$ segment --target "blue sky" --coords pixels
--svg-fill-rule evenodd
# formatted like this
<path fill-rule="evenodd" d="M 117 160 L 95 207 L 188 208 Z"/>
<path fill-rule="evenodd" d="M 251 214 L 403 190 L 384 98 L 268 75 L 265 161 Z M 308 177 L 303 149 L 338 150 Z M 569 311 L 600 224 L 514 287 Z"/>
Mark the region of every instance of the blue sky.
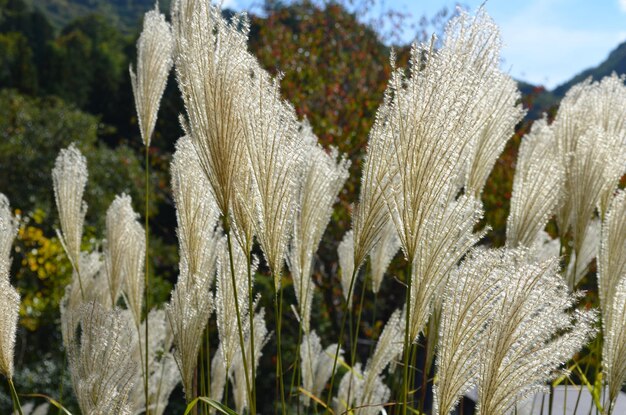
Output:
<path fill-rule="evenodd" d="M 504 46 L 502 53 L 504 70 L 509 72 L 515 78 L 552 88 L 566 81 L 579 72 L 603 61 L 618 44 L 626 40 L 626 0 L 488 0 L 485 7 L 501 29 Z M 375 11 L 391 9 L 409 12 L 416 21 L 422 16 L 430 17 L 443 7 L 453 8 L 456 1 L 432 0 L 376 0 Z M 258 0 L 225 0 L 223 4 L 239 10 L 261 3 Z M 474 11 L 484 0 L 465 0 L 459 2 Z M 411 40 L 414 34 L 407 30 L 402 35 L 402 39 Z"/>

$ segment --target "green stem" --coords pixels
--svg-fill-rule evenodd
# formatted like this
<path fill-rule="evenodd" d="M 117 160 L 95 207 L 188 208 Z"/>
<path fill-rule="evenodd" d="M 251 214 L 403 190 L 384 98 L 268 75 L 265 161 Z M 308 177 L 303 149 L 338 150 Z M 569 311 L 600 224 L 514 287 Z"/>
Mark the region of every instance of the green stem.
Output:
<path fill-rule="evenodd" d="M 227 216 L 225 216 L 225 226 L 224 226 L 227 236 L 228 249 L 231 272 L 231 278 L 236 312 L 236 316 L 239 338 L 242 361 L 244 368 L 246 387 L 248 398 L 248 402 L 252 402 L 249 376 L 249 372 L 245 350 L 245 344 L 241 319 L 235 274 L 234 265 L 232 244 L 232 240 Z M 249 310 L 250 318 L 250 326 L 254 325 L 251 319 L 253 310 Z"/>
<path fill-rule="evenodd" d="M 299 379 L 300 372 L 299 370 L 300 350 L 302 339 L 303 332 L 302 327 L 300 323 L 298 333 L 298 338 L 293 366 L 293 370 L 292 375 L 290 386 L 290 391 L 294 391 L 296 388 L 296 383 Z M 299 393 L 295 393 L 291 392 L 289 398 L 289 405 L 291 405 L 293 396 L 299 396 Z M 298 397 L 297 406 L 297 411 L 299 414 L 300 407 Z"/>
<path fill-rule="evenodd" d="M 406 415 L 408 408 L 408 396 L 409 392 L 408 387 L 409 383 L 408 379 L 409 373 L 410 343 L 411 343 L 410 336 L 410 318 L 411 298 L 412 276 L 412 261 L 410 258 L 409 261 L 407 275 L 406 303 L 405 322 L 404 349 L 404 357 L 403 361 L 404 365 L 403 370 L 403 409 L 402 414 Z"/>
<path fill-rule="evenodd" d="M 251 269 L 251 255 L 249 251 L 246 253 L 247 265 L 248 298 L 248 300 L 250 327 L 250 350 L 251 370 L 250 391 L 249 410 L 251 415 L 256 415 L 256 389 L 255 385 L 256 373 L 255 347 L 254 324 L 253 283 Z"/>
<path fill-rule="evenodd" d="M 346 320 L 350 310 L 349 306 L 356 277 L 357 271 L 356 265 L 351 276 L 350 284 L 346 301 L 345 300 L 344 312 L 340 329 L 340 333 L 333 361 L 332 373 L 327 398 L 325 403 L 326 407 L 325 413 L 328 414 L 329 413 L 330 403 L 332 396 L 334 381 L 336 374 L 337 362 L 342 343 L 343 343 L 344 331 L 345 333 Z"/>
<path fill-rule="evenodd" d="M 274 297 L 274 303 L 277 321 L 277 360 L 276 373 L 281 402 L 281 411 L 283 415 L 286 415 L 286 409 L 284 391 L 284 385 L 282 363 L 282 345 L 281 341 L 282 321 L 282 316 L 283 294 L 282 284 L 279 283 L 278 287 L 275 286 L 276 291 Z M 280 283 L 280 273 L 278 276 L 274 275 L 274 279 L 278 278 Z"/>
<path fill-rule="evenodd" d="M 145 147 L 145 288 L 144 286 L 145 298 L 146 321 L 145 328 L 145 367 L 144 371 L 145 375 L 144 380 L 145 404 L 146 410 L 146 415 L 150 415 L 149 406 L 149 364 L 148 360 L 149 328 L 149 283 L 149 147 L 147 144 Z"/>
<path fill-rule="evenodd" d="M 14 408 L 17 412 L 19 415 L 23 415 L 22 409 L 20 404 L 19 397 L 16 391 L 15 387 L 11 378 L 8 378 L 8 382 L 10 389 L 12 399 Z"/>
<path fill-rule="evenodd" d="M 367 277 L 368 273 L 366 273 L 363 280 L 360 300 L 358 313 L 357 315 L 356 326 L 354 330 L 354 338 L 350 340 L 352 345 L 351 356 L 351 367 L 354 367 L 356 360 L 358 340 L 358 335 L 360 330 L 360 326 L 363 306 L 364 302 L 365 294 L 367 283 Z M 350 377 L 350 385 L 348 391 L 348 396 L 347 401 L 350 402 L 350 399 L 352 384 L 353 377 Z"/>

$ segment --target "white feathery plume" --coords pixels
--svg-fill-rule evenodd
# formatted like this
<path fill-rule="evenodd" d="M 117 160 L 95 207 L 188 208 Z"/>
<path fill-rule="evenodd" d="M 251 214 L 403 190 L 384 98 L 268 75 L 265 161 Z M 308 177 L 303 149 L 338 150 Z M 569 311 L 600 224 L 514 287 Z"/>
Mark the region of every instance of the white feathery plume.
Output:
<path fill-rule="evenodd" d="M 580 258 L 587 231 L 603 193 L 608 190 L 612 192 L 619 177 L 614 174 L 620 173 L 622 166 L 615 165 L 621 161 L 613 154 L 617 151 L 612 148 L 603 131 L 596 127 L 592 127 L 583 135 L 579 138 L 570 163 L 568 172 L 570 183 L 569 192 L 570 190 L 569 201 L 571 210 L 570 217 L 574 245 L 573 249 L 576 256 Z M 585 266 L 576 262 L 575 266 Z"/>
<path fill-rule="evenodd" d="M 338 392 L 333 404 L 336 413 L 347 413 L 349 411 L 359 415 L 376 415 L 380 413 L 384 406 L 389 400 L 391 393 L 390 389 L 385 385 L 381 377 L 370 373 L 362 373 L 361 364 L 359 362 L 345 374 L 340 383 Z M 366 396 L 364 388 L 366 381 L 369 385 L 369 391 Z"/>
<path fill-rule="evenodd" d="M 79 320 L 71 317 L 77 312 L 83 304 L 93 302 L 98 303 L 104 310 L 109 311 L 113 308 L 110 297 L 107 277 L 104 271 L 104 264 L 101 253 L 97 250 L 90 253 L 82 251 L 79 260 L 84 296 L 81 292 L 77 274 L 75 270 L 72 277 L 72 282 L 66 287 L 64 296 L 60 302 L 61 322 L 61 327 L 63 340 L 63 344 L 67 347 L 73 342 Z"/>
<path fill-rule="evenodd" d="M 591 263 L 598 255 L 600 244 L 601 223 L 599 218 L 593 218 L 588 224 L 579 252 L 572 252 L 565 276 L 571 289 L 577 285 L 578 283 L 587 273 L 588 268 Z"/>
<path fill-rule="evenodd" d="M 604 338 L 602 356 L 602 366 L 608 386 L 608 402 L 605 403 L 602 413 L 606 415 L 614 413 L 613 409 L 623 384 L 626 380 L 626 274 L 622 274 L 619 280 L 613 290 L 610 303 L 604 306 L 603 323 L 603 334 Z"/>
<path fill-rule="evenodd" d="M 433 50 L 433 45 L 414 45 L 411 50 L 410 73 L 406 76 L 400 71 L 393 72 L 388 88 L 393 97 L 385 109 L 389 108 L 387 127 L 390 131 L 386 145 L 391 148 L 384 153 L 392 155 L 391 165 L 397 172 L 398 178 L 394 185 L 385 187 L 385 198 L 400 239 L 406 257 L 410 262 L 419 257 L 418 248 L 429 243 L 424 237 L 423 229 L 430 227 L 430 223 L 441 220 L 443 209 L 457 195 L 459 179 L 464 173 L 465 156 L 473 152 L 473 138 L 477 128 L 472 110 L 472 102 L 483 79 L 484 71 L 489 69 L 498 45 L 493 42 L 495 25 L 469 24 L 469 17 L 463 14 L 448 24 L 444 46 L 438 51 Z M 445 110 L 433 112 L 431 104 L 435 102 Z"/>
<path fill-rule="evenodd" d="M 396 357 L 402 353 L 404 332 L 405 325 L 402 310 L 396 310 L 389 319 L 378 341 L 372 357 L 368 361 L 364 371 L 362 371 L 360 362 L 354 365 L 349 372 L 345 374 L 340 383 L 337 396 L 334 400 L 335 411 L 340 414 L 351 408 L 355 413 L 363 415 L 374 415 L 378 414 L 390 397 L 390 390 L 384 383 L 382 379 L 382 373 Z"/>
<path fill-rule="evenodd" d="M 156 415 L 162 415 L 167 405 L 169 397 L 173 390 L 180 381 L 180 377 L 172 351 L 173 337 L 164 310 L 152 309 L 148 316 L 150 328 L 148 347 L 149 392 L 150 412 Z M 134 387 L 131 392 L 129 401 L 134 413 L 141 413 L 145 408 L 145 393 L 143 383 L 144 366 L 137 366 L 134 376 Z M 146 322 L 144 319 L 139 331 L 133 331 L 132 353 L 134 360 L 139 362 L 144 361 L 142 357 L 145 340 L 145 336 L 139 340 L 139 332 L 143 335 Z M 131 316 L 127 314 L 129 323 L 134 323 Z"/>
<path fill-rule="evenodd" d="M 229 213 L 236 186 L 238 171 L 248 166 L 243 166 L 245 147 L 243 136 L 244 125 L 241 108 L 245 90 L 250 88 L 249 81 L 251 55 L 246 51 L 249 22 L 243 15 L 236 15 L 229 24 L 222 16 L 221 8 L 207 1 L 195 0 L 175 0 L 172 4 L 172 23 L 175 40 L 175 61 L 178 84 L 186 109 L 188 124 L 184 123 L 187 135 L 191 137 L 203 171 L 208 180 L 220 211 L 224 215 Z"/>
<path fill-rule="evenodd" d="M 301 362 L 300 366 L 302 375 L 302 385 L 304 389 L 314 396 L 320 397 L 326 384 L 332 375 L 332 370 L 335 352 L 337 351 L 337 344 L 333 344 L 322 350 L 321 340 L 314 330 L 303 335 L 302 342 L 300 349 L 300 356 Z M 300 398 L 303 404 L 308 407 L 310 403 L 310 397 L 301 393 Z M 339 351 L 338 359 L 342 359 L 343 354 L 343 350 Z"/>
<path fill-rule="evenodd" d="M 124 282 L 123 287 L 124 298 L 127 306 L 131 311 L 137 326 L 141 325 L 142 308 L 144 289 L 145 285 L 144 283 L 145 275 L 143 271 L 145 254 L 146 240 L 144 229 L 141 224 L 137 221 L 138 216 L 136 213 L 135 217 L 132 221 L 130 217 L 126 217 L 127 222 L 124 234 L 125 242 L 127 245 L 124 256 L 123 265 Z"/>
<path fill-rule="evenodd" d="M 0 193 L 0 372 L 10 381 L 13 376 L 14 364 L 13 360 L 17 326 L 19 317 L 20 299 L 19 293 L 10 283 L 10 265 L 11 259 L 10 255 L 13 241 L 17 232 L 18 225 L 17 220 L 13 217 L 8 200 L 4 194 Z"/>
<path fill-rule="evenodd" d="M 400 242 L 398 238 L 396 229 L 391 222 L 387 222 L 382 231 L 381 236 L 378 242 L 370 252 L 372 290 L 374 293 L 378 293 L 385 273 L 391 261 L 400 248 Z"/>
<path fill-rule="evenodd" d="M 205 328 L 213 309 L 213 296 L 211 292 L 211 279 L 208 275 L 197 279 L 190 276 L 185 262 L 181 261 L 179 266 L 180 270 L 179 278 L 171 297 L 170 302 L 166 307 L 167 316 L 174 340 L 175 350 L 174 356 L 179 370 L 187 402 L 191 401 L 194 397 L 193 380 L 197 363 L 198 352 L 202 342 Z"/>
<path fill-rule="evenodd" d="M 419 240 L 424 241 L 416 249 L 417 255 L 412 267 L 411 311 L 409 309 L 409 339 L 414 343 L 426 323 L 430 314 L 433 302 L 451 272 L 469 249 L 481 238 L 485 231 L 473 234 L 473 228 L 483 215 L 480 202 L 473 197 L 463 195 L 458 200 L 452 201 L 441 207 L 441 213 L 433 216 L 430 221 L 417 231 Z"/>
<path fill-rule="evenodd" d="M 348 307 L 351 307 L 352 301 L 352 292 L 353 294 L 355 284 L 351 282 L 351 278 L 353 275 L 355 267 L 354 260 L 354 234 L 352 229 L 344 234 L 343 240 L 339 243 L 337 251 L 338 252 L 339 264 L 341 270 L 339 279 L 341 284 L 344 297 L 348 303 Z"/>
<path fill-rule="evenodd" d="M 381 376 L 384 370 L 402 353 L 403 347 L 403 338 L 405 326 L 404 313 L 399 309 L 392 314 L 386 324 L 378 340 L 376 347 L 372 356 L 367 362 L 365 370 L 365 380 L 358 401 L 363 405 L 369 405 L 385 403 L 389 396 L 382 401 L 381 390 Z M 359 411 L 359 413 L 370 413 L 371 409 Z M 379 413 L 374 410 L 374 414 Z"/>
<path fill-rule="evenodd" d="M 251 215 L 254 219 L 255 233 L 273 277 L 276 292 L 280 286 L 280 276 L 288 242 L 291 236 L 295 211 L 297 210 L 297 200 L 296 196 L 297 180 L 296 175 L 302 154 L 301 146 L 298 141 L 296 113 L 280 96 L 278 81 L 272 78 L 257 65 L 251 68 L 251 82 L 243 103 L 246 114 L 244 132 L 245 141 L 251 163 L 255 188 Z"/>
<path fill-rule="evenodd" d="M 552 238 L 545 230 L 539 231 L 539 233 L 535 241 L 530 248 L 530 257 L 534 259 L 537 262 L 542 262 L 551 258 L 560 256 L 561 246 L 559 238 Z"/>
<path fill-rule="evenodd" d="M 10 380 L 13 376 L 14 364 L 13 360 L 17 326 L 19 315 L 20 301 L 20 297 L 16 289 L 10 284 L 8 273 L 0 276 L 0 369 L 0 373 Z M 0 269 L 8 271 L 8 265 L 5 258 L 0 258 Z"/>
<path fill-rule="evenodd" d="M 361 363 L 356 363 L 353 367 L 349 368 L 348 372 L 345 373 L 340 382 L 336 397 L 333 398 L 333 406 L 334 412 L 339 414 L 344 413 L 349 413 L 349 409 L 353 407 L 355 402 L 357 399 L 358 392 L 362 387 L 364 380 Z"/>
<path fill-rule="evenodd" d="M 502 261 L 498 255 L 485 252 L 476 248 L 450 277 L 444 291 L 439 329 L 436 361 L 437 373 L 436 382 L 433 389 L 435 414 L 450 414 L 461 396 L 476 386 L 478 370 L 484 346 L 484 328 L 496 317 L 494 313 L 501 299 L 508 276 L 507 270 L 502 267 Z"/>
<path fill-rule="evenodd" d="M 363 163 L 359 200 L 354 206 L 352 214 L 353 248 L 353 262 L 356 266 L 356 272 L 382 236 L 385 229 L 391 221 L 382 190 L 393 184 L 395 170 L 391 168 L 390 163 L 392 156 L 389 152 L 389 146 L 385 144 L 390 140 L 391 131 L 389 126 L 391 115 L 391 91 L 387 90 L 383 102 L 377 111 L 375 121 L 369 134 L 367 149 Z M 395 56 L 392 51 L 392 67 L 394 66 Z M 346 277 L 350 278 L 351 274 Z"/>
<path fill-rule="evenodd" d="M 144 14 L 143 29 L 137 42 L 137 73 L 135 74 L 131 65 L 129 69 L 141 135 L 144 145 L 149 147 L 153 131 L 155 127 L 160 101 L 164 91 L 169 73 L 173 64 L 174 39 L 170 25 L 166 21 L 164 15 L 159 13 L 157 1 L 154 9 Z"/>
<path fill-rule="evenodd" d="M 187 264 L 191 278 L 208 278 L 210 286 L 215 273 L 216 259 L 221 246 L 218 242 L 221 237 L 221 230 L 218 226 L 219 213 L 215 199 L 210 191 L 210 187 L 202 171 L 198 157 L 190 138 L 186 136 L 178 140 L 171 165 L 172 185 L 173 194 L 176 206 L 177 232 L 182 260 Z"/>
<path fill-rule="evenodd" d="M 83 305 L 73 312 L 68 318 L 78 321 L 69 325 L 80 328 L 80 336 L 73 336 L 72 342 L 67 346 L 70 371 L 76 396 L 82 413 L 91 414 L 131 414 L 128 398 L 133 386 L 132 379 L 135 367 L 130 351 L 132 338 L 131 327 L 123 316 L 122 311 L 118 309 L 107 311 L 94 301 Z"/>
<path fill-rule="evenodd" d="M 605 414 L 611 413 L 618 395 L 626 378 L 626 214 L 626 191 L 620 189 L 611 201 L 604 219 L 598 259 L 598 289 L 602 313 L 603 333 L 604 338 L 602 364 L 609 391 L 609 400 L 603 408 Z"/>
<path fill-rule="evenodd" d="M 563 184 L 565 176 L 565 171 L 559 157 L 554 136 L 553 129 L 547 124 L 547 120 L 544 118 L 535 122 L 530 133 L 523 137 L 517 160 L 510 206 L 510 212 L 507 221 L 507 238 L 506 243 L 508 247 L 531 246 L 556 210 L 563 194 Z"/>
<path fill-rule="evenodd" d="M 10 266 L 11 262 L 11 253 L 14 240 L 18 231 L 18 219 L 13 216 L 8 199 L 4 194 L 0 193 L 0 278 L 4 278 L 9 279 Z"/>
<path fill-rule="evenodd" d="M 229 254 L 227 248 L 222 248 L 218 261 L 216 289 L 216 307 L 218 332 L 223 355 L 223 363 L 228 372 L 237 355 L 241 355 L 238 329 L 236 317 L 237 313 L 235 302 L 233 282 L 229 261 Z M 251 294 L 248 289 L 248 266 L 246 257 L 238 244 L 233 244 L 233 264 L 239 310 L 239 315 L 243 326 L 249 315 L 249 305 L 248 298 Z M 254 257 L 251 266 L 251 275 L 254 276 L 259 263 Z"/>
<path fill-rule="evenodd" d="M 109 291 L 112 305 L 116 304 L 124 284 L 129 272 L 135 272 L 132 266 L 133 263 L 141 262 L 136 257 L 137 254 L 144 255 L 136 251 L 136 249 L 130 245 L 136 243 L 141 243 L 140 239 L 143 238 L 145 243 L 145 235 L 140 238 L 137 223 L 138 214 L 133 210 L 131 197 L 125 194 L 117 195 L 107 210 L 106 221 L 106 240 L 104 245 L 105 261 L 105 269 L 109 285 Z"/>
<path fill-rule="evenodd" d="M 249 320 L 246 325 L 246 337 L 244 346 L 246 353 L 246 360 L 249 372 L 247 376 L 252 377 L 252 364 L 256 368 L 262 355 L 261 351 L 269 339 L 269 334 L 265 324 L 264 318 L 265 312 L 262 308 L 253 318 L 254 330 L 254 361 L 250 355 L 251 347 Z M 246 389 L 245 370 L 241 356 L 241 352 L 239 348 L 232 365 L 232 373 L 233 395 L 237 413 L 243 414 L 246 408 L 249 408 L 247 393 Z"/>
<path fill-rule="evenodd" d="M 56 203 L 60 221 L 61 231 L 56 231 L 72 265 L 77 272 L 80 279 L 79 260 L 83 228 L 87 206 L 83 199 L 83 195 L 88 177 L 87 164 L 86 159 L 73 143 L 66 149 L 62 149 L 57 157 L 52 173 L 53 184 Z"/>
<path fill-rule="evenodd" d="M 583 191 L 584 183 L 593 183 L 594 179 L 604 183 L 595 183 L 588 204 L 598 205 L 601 218 L 605 215 L 610 199 L 620 177 L 624 173 L 626 164 L 626 125 L 623 109 L 626 101 L 626 89 L 623 76 L 619 77 L 615 74 L 593 83 L 590 78 L 573 86 L 562 100 L 553 126 L 559 147 L 559 154 L 566 171 L 565 190 L 565 200 L 557 216 L 560 232 L 565 233 L 570 226 L 575 227 L 580 218 L 576 217 L 575 193 Z M 577 159 L 590 157 L 588 147 L 582 151 L 578 147 L 583 137 L 601 147 L 591 154 L 607 148 L 611 150 L 600 159 L 604 166 L 602 174 L 598 175 L 598 170 L 588 172 L 596 178 L 586 178 L 581 184 L 581 177 L 586 171 L 577 171 L 573 164 L 585 162 Z"/>
<path fill-rule="evenodd" d="M 558 375 L 558 369 L 586 344 L 595 332 L 593 327 L 597 314 L 593 311 L 570 311 L 577 300 L 577 295 L 570 295 L 568 288 L 559 273 L 558 257 L 538 264 L 530 262 L 527 250 L 487 250 L 482 258 L 493 256 L 500 259 L 506 286 L 499 303 L 494 309 L 494 317 L 482 333 L 484 341 L 478 373 L 479 414 L 505 413 L 518 401 L 546 388 L 545 383 Z M 479 256 L 477 266 L 480 270 L 482 260 Z"/>
<path fill-rule="evenodd" d="M 471 104 L 470 117 L 474 118 L 471 137 L 474 137 L 473 144 L 467 148 L 467 171 L 464 184 L 467 192 L 479 199 L 489 175 L 496 161 L 509 139 L 513 134 L 515 125 L 523 118 L 525 111 L 518 102 L 521 97 L 516 83 L 511 77 L 500 70 L 500 52 L 502 44 L 499 28 L 482 7 L 474 17 L 462 12 L 455 23 L 450 26 L 445 36 L 452 41 L 444 43 L 444 47 L 452 48 L 457 57 L 465 61 L 468 68 L 474 71 L 478 81 Z"/>
<path fill-rule="evenodd" d="M 343 155 L 337 163 L 338 153 L 334 147 L 328 153 L 317 143 L 317 139 L 307 121 L 300 124 L 300 136 L 303 146 L 303 156 L 299 165 L 297 191 L 297 201 L 300 208 L 296 213 L 293 228 L 293 235 L 288 255 L 288 263 L 294 283 L 303 329 L 306 334 L 310 331 L 310 316 L 314 285 L 311 279 L 313 260 L 313 256 L 316 252 L 332 213 L 332 208 L 335 201 L 348 176 L 349 161 Z"/>
<path fill-rule="evenodd" d="M 598 291 L 603 315 L 607 314 L 608 308 L 612 302 L 611 298 L 619 281 L 626 273 L 626 191 L 620 189 L 612 199 L 602 224 L 600 246 L 598 260 Z"/>

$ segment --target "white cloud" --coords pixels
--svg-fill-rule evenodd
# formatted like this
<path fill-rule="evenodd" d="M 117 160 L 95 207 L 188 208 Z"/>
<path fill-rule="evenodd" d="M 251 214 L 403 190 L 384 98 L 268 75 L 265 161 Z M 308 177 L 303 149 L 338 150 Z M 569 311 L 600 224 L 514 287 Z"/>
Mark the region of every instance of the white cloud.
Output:
<path fill-rule="evenodd" d="M 626 0 L 618 0 L 619 6 L 622 11 L 626 13 Z"/>

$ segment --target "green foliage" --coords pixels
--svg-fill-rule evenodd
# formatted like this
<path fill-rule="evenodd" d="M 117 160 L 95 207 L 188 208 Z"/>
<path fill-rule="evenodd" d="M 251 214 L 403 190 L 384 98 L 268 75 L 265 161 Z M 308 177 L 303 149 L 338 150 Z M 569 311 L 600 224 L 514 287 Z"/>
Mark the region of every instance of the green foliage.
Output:
<path fill-rule="evenodd" d="M 33 53 L 25 36 L 18 32 L 11 32 L 7 33 L 0 33 L 0 84 L 6 85 L 10 85 L 24 91 L 32 93 L 37 90 L 37 78 L 36 69 L 33 62 Z"/>
<path fill-rule="evenodd" d="M 87 219 L 88 224 L 101 227 L 107 207 L 117 193 L 125 192 L 130 194 L 138 207 L 145 204 L 140 185 L 143 181 L 142 169 L 136 156 L 128 147 L 122 146 L 115 150 L 109 148 L 97 142 L 97 133 L 100 126 L 96 117 L 84 113 L 56 98 L 30 98 L 10 90 L 2 90 L 0 96 L 0 188 L 10 199 L 13 207 L 29 212 L 39 209 L 45 212 L 55 212 L 52 190 L 51 170 L 59 150 L 75 142 L 88 159 L 90 177 L 86 198 L 89 207 Z"/>

